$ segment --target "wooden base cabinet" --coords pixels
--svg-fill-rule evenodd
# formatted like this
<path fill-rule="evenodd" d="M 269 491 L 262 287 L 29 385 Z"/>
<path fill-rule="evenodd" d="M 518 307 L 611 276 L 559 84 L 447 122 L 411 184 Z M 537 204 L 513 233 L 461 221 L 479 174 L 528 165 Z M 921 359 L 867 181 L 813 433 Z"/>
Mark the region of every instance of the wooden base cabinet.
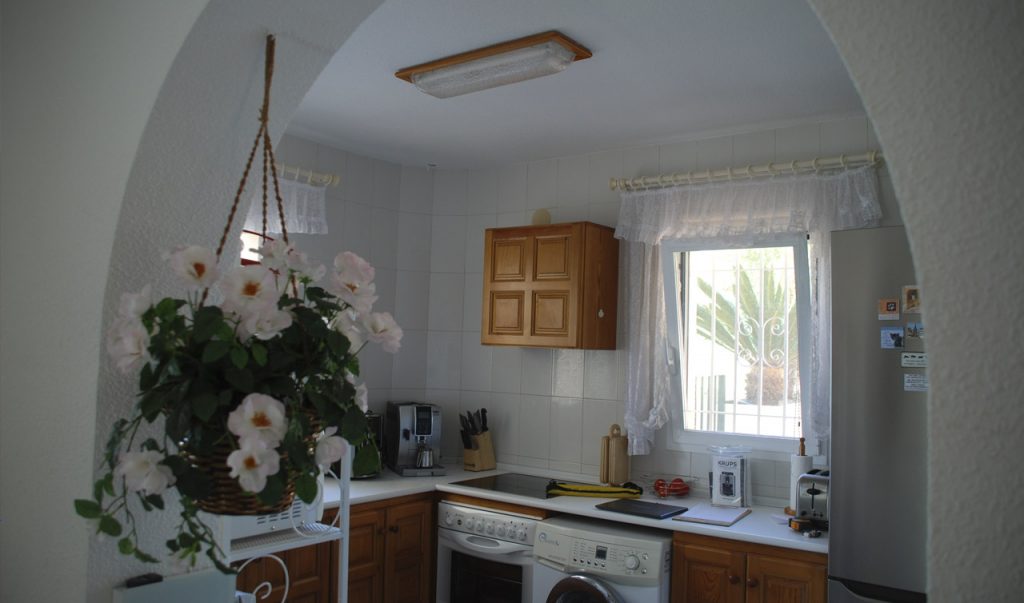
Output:
<path fill-rule="evenodd" d="M 587 222 L 491 229 L 485 231 L 484 273 L 481 338 L 482 344 L 562 348 L 597 349 L 616 349 L 618 274 L 618 243 L 611 228 Z"/>
<path fill-rule="evenodd" d="M 424 495 L 415 495 L 351 506 L 350 515 L 350 534 L 348 599 L 350 603 L 416 603 L 432 600 L 435 541 L 434 497 L 432 493 Z"/>
<path fill-rule="evenodd" d="M 825 603 L 827 599 L 827 555 L 704 536 L 677 532 L 674 536 L 671 586 L 673 603 Z"/>
<path fill-rule="evenodd" d="M 287 603 L 337 603 L 338 558 L 339 552 L 337 541 L 333 541 L 294 549 L 277 554 L 286 565 L 290 581 L 287 599 Z M 279 603 L 284 595 L 284 574 L 279 564 L 272 559 L 262 558 L 252 562 L 236 578 L 236 587 L 239 591 L 252 592 L 262 583 L 267 581 L 273 588 L 267 599 L 257 598 L 263 603 Z M 323 523 L 332 523 L 337 509 L 329 509 L 324 513 Z"/>

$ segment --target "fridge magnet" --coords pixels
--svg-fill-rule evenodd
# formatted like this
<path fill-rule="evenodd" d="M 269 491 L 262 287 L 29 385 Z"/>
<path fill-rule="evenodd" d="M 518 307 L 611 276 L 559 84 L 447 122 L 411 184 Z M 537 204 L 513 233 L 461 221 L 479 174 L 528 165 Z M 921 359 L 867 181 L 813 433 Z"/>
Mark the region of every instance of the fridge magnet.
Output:
<path fill-rule="evenodd" d="M 916 285 L 911 285 L 909 286 L 904 286 L 902 289 L 903 313 L 921 313 L 921 295 L 919 287 Z"/>
<path fill-rule="evenodd" d="M 906 339 L 924 339 L 924 327 L 922 322 L 907 322 L 904 335 Z"/>
<path fill-rule="evenodd" d="M 927 368 L 927 354 L 922 352 L 901 352 L 901 368 Z"/>
<path fill-rule="evenodd" d="M 899 302 L 897 298 L 883 298 L 878 300 L 878 320 L 896 320 L 900 319 Z"/>
<path fill-rule="evenodd" d="M 928 384 L 927 375 L 924 373 L 904 373 L 904 391 L 915 392 L 928 392 Z"/>
<path fill-rule="evenodd" d="M 881 348 L 886 349 L 902 349 L 904 336 L 902 327 L 882 327 L 880 340 Z"/>

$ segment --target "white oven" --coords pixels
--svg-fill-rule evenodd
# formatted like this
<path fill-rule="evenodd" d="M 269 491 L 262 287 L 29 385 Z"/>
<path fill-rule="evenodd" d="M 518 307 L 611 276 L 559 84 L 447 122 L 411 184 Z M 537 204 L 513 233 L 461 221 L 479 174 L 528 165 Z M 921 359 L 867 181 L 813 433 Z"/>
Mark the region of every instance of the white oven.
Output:
<path fill-rule="evenodd" d="M 533 548 L 537 519 L 526 515 L 498 511 L 442 501 L 438 505 L 437 603 L 528 603 L 532 600 L 534 567 Z"/>

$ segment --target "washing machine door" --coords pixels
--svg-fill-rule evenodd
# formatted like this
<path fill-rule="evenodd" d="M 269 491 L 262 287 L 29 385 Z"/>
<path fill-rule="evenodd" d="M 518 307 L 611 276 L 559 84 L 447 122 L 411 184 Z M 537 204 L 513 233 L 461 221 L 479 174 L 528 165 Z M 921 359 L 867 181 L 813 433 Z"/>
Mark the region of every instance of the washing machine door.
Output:
<path fill-rule="evenodd" d="M 560 580 L 552 589 L 545 603 L 623 603 L 621 599 L 614 593 L 610 587 L 599 580 L 590 576 L 577 574 L 571 574 Z"/>

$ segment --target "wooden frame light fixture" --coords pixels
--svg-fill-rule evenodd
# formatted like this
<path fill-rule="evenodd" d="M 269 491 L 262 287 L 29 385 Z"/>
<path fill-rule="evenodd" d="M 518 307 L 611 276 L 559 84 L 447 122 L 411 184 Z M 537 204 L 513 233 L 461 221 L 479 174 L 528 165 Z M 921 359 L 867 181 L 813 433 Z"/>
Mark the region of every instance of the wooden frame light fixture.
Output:
<path fill-rule="evenodd" d="M 560 72 L 573 62 L 591 57 L 592 53 L 586 48 L 557 31 L 549 31 L 469 51 L 399 70 L 394 75 L 413 84 L 422 91 L 438 98 L 447 98 Z"/>

